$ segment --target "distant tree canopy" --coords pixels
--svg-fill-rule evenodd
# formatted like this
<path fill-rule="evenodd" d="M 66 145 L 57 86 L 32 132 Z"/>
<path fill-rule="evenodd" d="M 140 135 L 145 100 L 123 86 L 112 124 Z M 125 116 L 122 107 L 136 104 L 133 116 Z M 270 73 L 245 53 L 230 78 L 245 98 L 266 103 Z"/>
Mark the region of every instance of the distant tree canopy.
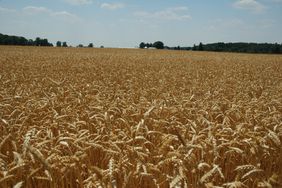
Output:
<path fill-rule="evenodd" d="M 146 43 L 145 46 L 147 48 L 149 48 L 153 47 L 153 44 L 151 43 Z"/>
<path fill-rule="evenodd" d="M 276 44 L 266 43 L 246 43 L 242 42 L 234 43 L 226 43 L 220 42 L 218 43 L 204 44 L 200 41 L 199 45 L 195 45 L 195 43 L 193 47 L 182 47 L 178 46 L 172 47 L 164 46 L 163 42 L 159 41 L 158 41 L 154 43 L 146 43 L 142 42 L 139 44 L 139 48 L 147 48 L 154 47 L 158 49 L 182 50 L 205 51 L 228 52 L 232 52 L 251 53 L 265 53 L 278 54 L 282 54 L 282 44 L 274 43 Z"/>
<path fill-rule="evenodd" d="M 38 37 L 33 41 L 32 39 L 27 39 L 23 37 L 19 36 L 15 36 L 5 35 L 0 33 L 0 45 L 14 45 L 31 46 L 53 46 L 53 44 L 48 42 L 48 39 L 42 39 Z"/>
<path fill-rule="evenodd" d="M 147 45 L 143 42 L 142 42 L 139 44 L 139 48 L 144 49 L 146 46 Z"/>
<path fill-rule="evenodd" d="M 202 42 L 201 41 L 198 47 L 198 50 L 201 51 L 205 50 L 204 49 Z"/>
<path fill-rule="evenodd" d="M 139 44 L 139 48 L 149 48 L 153 47 L 157 49 L 161 49 L 186 50 L 205 51 L 228 52 L 233 52 L 256 53 L 265 53 L 278 54 L 282 54 L 282 44 L 274 43 L 276 44 L 266 43 L 245 43 L 241 42 L 235 43 L 225 43 L 221 42 L 208 44 L 204 44 L 200 42 L 199 45 L 195 45 L 192 47 L 179 47 L 181 46 L 172 47 L 164 46 L 164 43 L 161 41 L 157 41 L 153 43 L 148 43 L 142 42 Z M 14 36 L 2 34 L 0 32 L 0 45 L 11 45 L 34 46 L 53 46 L 53 44 L 48 42 L 48 39 L 43 39 L 38 36 L 35 40 L 29 39 L 24 38 L 26 37 L 18 36 Z M 56 41 L 56 47 L 68 47 L 67 42 Z M 93 43 L 89 43 L 88 47 L 93 47 Z M 84 47 L 80 43 L 77 47 Z M 105 46 L 101 46 L 102 49 Z"/>
<path fill-rule="evenodd" d="M 273 44 L 267 43 L 226 43 L 220 42 L 218 43 L 204 44 L 200 43 L 197 47 L 195 44 L 192 50 L 198 50 L 222 52 L 235 52 L 254 53 L 268 53 L 281 54 L 282 52 L 282 44 L 276 44 L 278 43 Z"/>
<path fill-rule="evenodd" d="M 68 47 L 67 42 L 63 42 L 62 46 L 64 47 Z"/>
<path fill-rule="evenodd" d="M 61 47 L 62 45 L 61 41 L 57 41 L 56 44 L 57 47 Z"/>
<path fill-rule="evenodd" d="M 146 43 L 142 42 L 139 44 L 139 48 L 143 49 L 144 48 L 148 48 L 153 47 L 157 49 L 164 49 L 164 43 L 160 41 L 155 41 L 157 42 L 152 43 L 154 44 L 150 43 Z"/>
<path fill-rule="evenodd" d="M 23 38 L 25 37 L 17 36 L 13 36 L 2 34 L 0 32 L 0 45 L 15 45 L 32 46 L 53 46 L 53 44 L 48 42 L 48 39 L 43 39 L 39 37 L 36 37 L 35 40 L 29 39 Z M 56 44 L 57 47 L 70 47 L 72 46 L 68 46 L 67 42 L 57 41 Z M 89 43 L 88 47 L 94 47 L 93 43 Z M 80 44 L 76 47 L 85 47 L 81 44 Z"/>
<path fill-rule="evenodd" d="M 164 43 L 160 41 L 158 41 L 154 43 L 153 46 L 154 47 L 158 49 L 164 49 Z"/>

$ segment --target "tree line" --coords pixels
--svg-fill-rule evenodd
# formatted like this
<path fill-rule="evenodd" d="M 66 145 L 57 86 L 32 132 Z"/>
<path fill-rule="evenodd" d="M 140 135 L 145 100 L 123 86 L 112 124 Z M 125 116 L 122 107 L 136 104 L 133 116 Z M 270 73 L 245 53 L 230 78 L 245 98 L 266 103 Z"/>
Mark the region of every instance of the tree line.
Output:
<path fill-rule="evenodd" d="M 138 47 L 142 49 L 146 48 L 150 49 L 151 48 L 159 49 L 182 50 L 204 51 L 227 52 L 262 53 L 282 54 L 282 44 L 274 43 L 276 44 L 268 43 L 245 43 L 241 42 L 235 43 L 225 43 L 221 42 L 208 44 L 199 43 L 199 45 L 195 45 L 192 47 L 179 47 L 181 46 L 173 47 L 165 46 L 162 41 L 157 41 L 153 43 L 149 43 L 141 42 Z M 52 46 L 54 45 L 47 40 L 49 39 L 43 39 L 38 36 L 35 40 L 29 39 L 24 38 L 26 37 L 18 36 L 13 36 L 2 34 L 0 32 L 0 45 L 11 45 L 34 46 Z M 56 41 L 56 47 L 69 47 L 67 42 Z M 88 47 L 90 48 L 94 47 L 93 43 L 90 43 L 86 46 L 80 44 L 76 47 Z M 103 48 L 103 46 L 100 47 Z"/>
<path fill-rule="evenodd" d="M 38 37 L 34 40 L 30 39 L 27 39 L 23 37 L 19 36 L 15 36 L 5 35 L 0 33 L 0 44 L 3 45 L 14 45 L 31 46 L 53 46 L 53 44 L 49 42 L 48 43 L 48 39 L 42 39 Z"/>
<path fill-rule="evenodd" d="M 282 52 L 282 44 L 274 43 L 275 44 L 269 43 L 245 43 L 241 42 L 235 43 L 225 43 L 221 42 L 217 43 L 204 44 L 200 41 L 199 45 L 195 45 L 192 47 L 182 47 L 178 46 L 176 47 L 172 47 L 164 46 L 163 42 L 159 41 L 158 41 L 154 43 L 147 43 L 141 42 L 139 46 L 139 48 L 143 49 L 144 48 L 149 48 L 154 47 L 158 49 L 180 50 L 186 50 L 201 51 L 205 51 L 226 52 L 230 52 L 251 53 L 262 53 L 281 54 Z M 160 44 L 161 48 L 157 45 L 155 44 Z"/>
<path fill-rule="evenodd" d="M 282 52 L 282 44 L 274 43 L 275 44 L 269 43 L 245 43 L 241 42 L 235 43 L 226 43 L 221 42 L 217 43 L 205 44 L 200 43 L 199 45 L 194 45 L 191 50 L 206 51 L 225 52 L 232 52 L 251 53 L 264 53 L 281 54 Z"/>
<path fill-rule="evenodd" d="M 43 39 L 39 37 L 38 36 L 35 40 L 29 39 L 24 38 L 26 37 L 18 36 L 14 36 L 2 34 L 0 32 L 0 45 L 12 45 L 29 46 L 54 46 L 53 44 L 48 41 L 48 39 Z M 67 42 L 65 42 L 57 41 L 56 44 L 57 47 L 71 47 L 69 46 L 68 46 Z M 89 43 L 87 47 L 91 47 L 90 48 L 94 47 L 93 43 Z M 76 47 L 85 47 L 81 44 L 80 44 Z"/>
<path fill-rule="evenodd" d="M 139 48 L 143 49 L 146 48 L 153 48 L 160 49 L 164 49 L 164 43 L 161 41 L 157 41 L 153 43 L 148 43 L 142 42 L 139 44 Z"/>

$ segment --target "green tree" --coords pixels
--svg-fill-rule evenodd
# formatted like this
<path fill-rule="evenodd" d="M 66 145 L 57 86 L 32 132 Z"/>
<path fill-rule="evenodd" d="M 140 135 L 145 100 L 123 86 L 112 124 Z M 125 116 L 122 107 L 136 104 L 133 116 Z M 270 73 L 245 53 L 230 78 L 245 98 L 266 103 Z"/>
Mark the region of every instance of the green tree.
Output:
<path fill-rule="evenodd" d="M 62 45 L 61 41 L 57 41 L 56 45 L 57 47 L 61 47 Z"/>
<path fill-rule="evenodd" d="M 31 39 L 30 38 L 27 42 L 28 47 L 29 46 L 33 46 L 34 45 L 34 41 Z"/>
<path fill-rule="evenodd" d="M 48 39 L 41 39 L 40 42 L 40 46 L 49 46 L 49 44 Z"/>
<path fill-rule="evenodd" d="M 35 45 L 37 46 L 41 46 L 41 40 L 38 36 L 35 40 Z"/>
<path fill-rule="evenodd" d="M 153 45 L 153 47 L 157 48 L 158 49 L 164 49 L 164 43 L 160 41 L 156 41 Z"/>
<path fill-rule="evenodd" d="M 203 51 L 204 50 L 202 42 L 200 42 L 198 49 L 199 51 Z"/>
<path fill-rule="evenodd" d="M 153 46 L 152 43 L 146 43 L 145 46 L 147 48 L 149 48 Z"/>
<path fill-rule="evenodd" d="M 93 43 L 89 43 L 88 47 L 91 48 L 95 47 L 94 46 Z"/>
<path fill-rule="evenodd" d="M 279 44 L 275 43 L 272 50 L 272 53 L 279 54 L 280 52 L 280 48 Z"/>
<path fill-rule="evenodd" d="M 139 46 L 139 48 L 144 49 L 146 46 L 147 45 L 143 42 L 141 42 Z"/>
<path fill-rule="evenodd" d="M 68 47 L 67 42 L 63 42 L 62 46 L 64 47 Z"/>

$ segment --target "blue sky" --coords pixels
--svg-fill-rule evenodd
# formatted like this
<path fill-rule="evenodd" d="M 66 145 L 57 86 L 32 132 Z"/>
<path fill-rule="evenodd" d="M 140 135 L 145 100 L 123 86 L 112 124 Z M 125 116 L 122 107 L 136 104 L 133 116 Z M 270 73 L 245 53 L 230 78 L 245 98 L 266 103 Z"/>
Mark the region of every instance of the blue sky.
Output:
<path fill-rule="evenodd" d="M 200 42 L 206 43 L 217 42 L 275 42 L 282 43 L 282 0 L 141 0 L 122 0 L 118 1 L 106 0 L 0 0 L 0 33 L 18 35 L 33 39 L 38 36 L 42 38 L 48 38 L 50 42 L 54 43 L 58 40 L 65 41 L 72 45 L 76 45 L 80 43 L 86 45 L 91 42 L 96 46 L 103 45 L 107 47 L 136 47 L 141 41 L 150 42 L 160 40 L 169 46 L 191 46 Z"/>

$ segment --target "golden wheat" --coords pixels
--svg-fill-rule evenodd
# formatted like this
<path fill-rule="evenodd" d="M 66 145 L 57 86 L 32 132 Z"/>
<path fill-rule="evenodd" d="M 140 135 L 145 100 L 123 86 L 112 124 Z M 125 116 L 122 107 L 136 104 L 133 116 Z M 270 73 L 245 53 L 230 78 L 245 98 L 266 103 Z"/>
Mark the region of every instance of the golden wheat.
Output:
<path fill-rule="evenodd" d="M 277 188 L 282 186 L 282 56 L 276 55 L 262 55 L 155 50 L 117 49 L 91 49 L 0 46 L 0 187 L 58 187 L 93 187 L 131 188 L 135 187 L 150 188 L 181 187 L 185 188 L 220 187 L 226 188 L 253 187 L 272 187 Z"/>

